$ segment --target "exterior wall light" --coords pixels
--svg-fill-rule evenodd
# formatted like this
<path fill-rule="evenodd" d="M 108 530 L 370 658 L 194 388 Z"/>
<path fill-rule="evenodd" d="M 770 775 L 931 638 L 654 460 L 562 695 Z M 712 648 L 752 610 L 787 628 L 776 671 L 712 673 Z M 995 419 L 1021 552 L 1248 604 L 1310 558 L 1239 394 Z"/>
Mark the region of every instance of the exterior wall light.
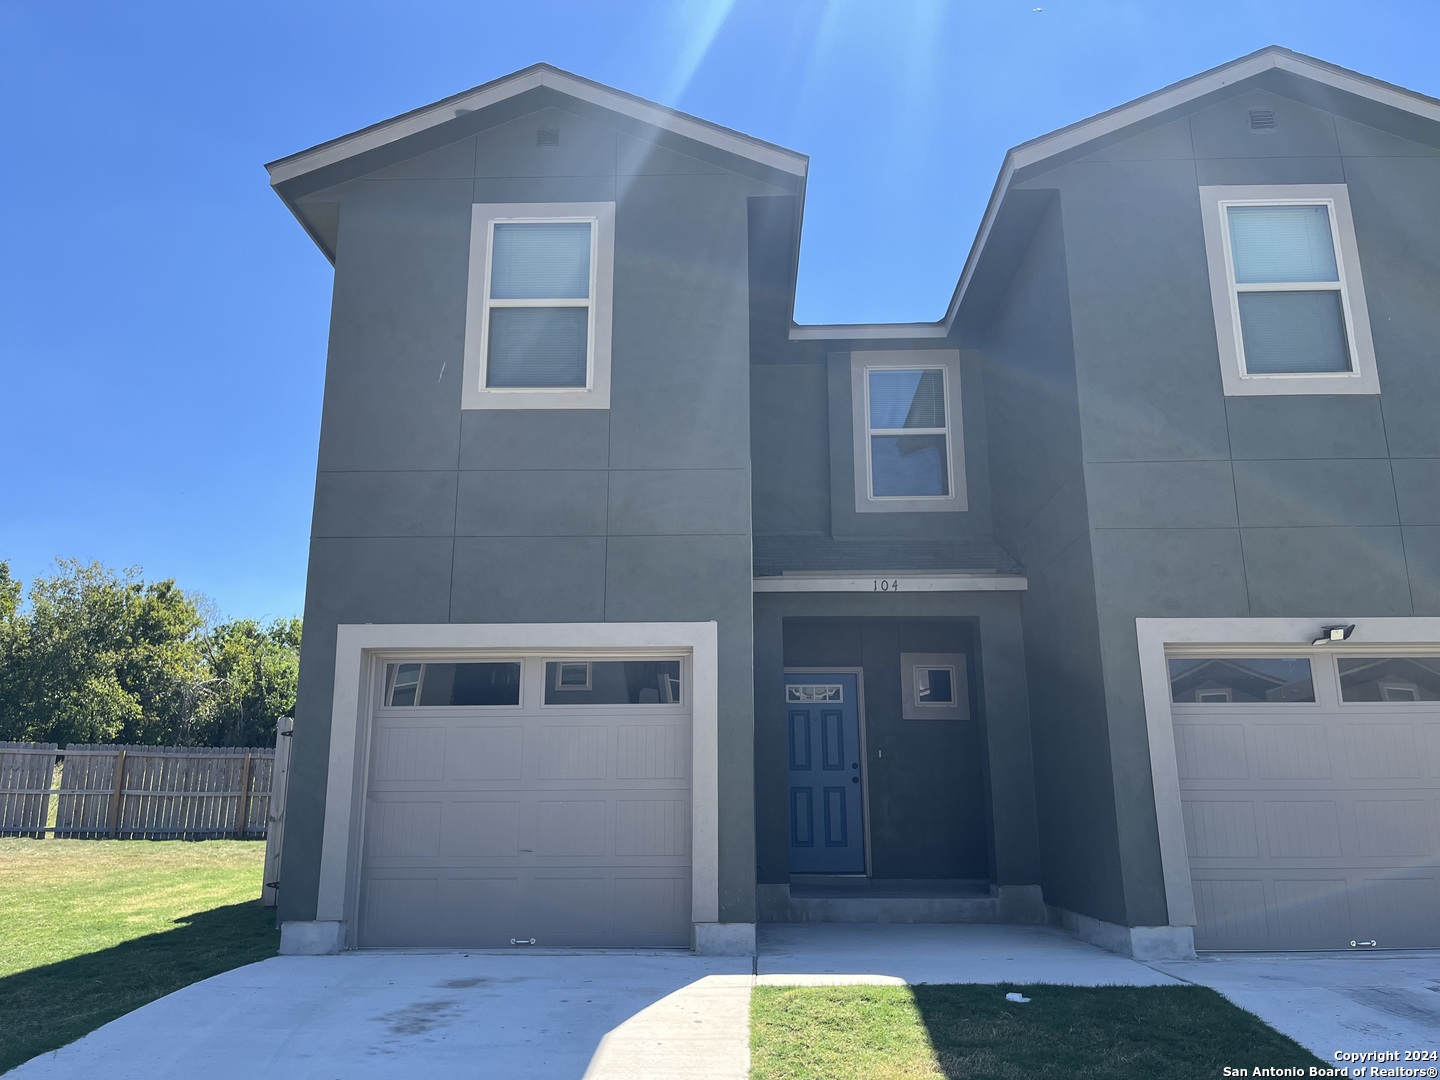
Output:
<path fill-rule="evenodd" d="M 1322 635 L 1311 642 L 1312 646 L 1343 642 L 1349 639 L 1356 627 L 1354 623 L 1342 625 L 1325 626 L 1321 628 Z"/>

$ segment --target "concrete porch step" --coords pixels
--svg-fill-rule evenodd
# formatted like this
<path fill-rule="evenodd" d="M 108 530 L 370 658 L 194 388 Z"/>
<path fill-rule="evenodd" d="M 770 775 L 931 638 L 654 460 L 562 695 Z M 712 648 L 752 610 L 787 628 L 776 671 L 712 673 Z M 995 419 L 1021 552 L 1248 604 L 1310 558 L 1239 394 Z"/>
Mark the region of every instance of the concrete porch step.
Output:
<path fill-rule="evenodd" d="M 1048 918 L 1037 889 L 1002 887 L 997 896 L 979 895 L 973 886 L 952 890 L 960 895 L 936 895 L 940 890 L 911 890 L 911 896 L 896 888 L 882 885 L 867 893 L 862 886 L 830 889 L 812 884 L 800 885 L 760 885 L 758 892 L 759 921 L 775 923 L 949 923 L 1044 924 Z"/>

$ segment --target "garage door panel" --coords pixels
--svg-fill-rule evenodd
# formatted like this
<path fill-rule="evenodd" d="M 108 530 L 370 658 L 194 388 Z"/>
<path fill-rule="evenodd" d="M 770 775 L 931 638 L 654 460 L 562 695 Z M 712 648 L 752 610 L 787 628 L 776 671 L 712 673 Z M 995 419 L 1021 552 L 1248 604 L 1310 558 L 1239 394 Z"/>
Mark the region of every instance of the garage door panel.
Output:
<path fill-rule="evenodd" d="M 1334 777 L 1326 727 L 1320 724 L 1261 724 L 1253 728 L 1253 741 L 1255 749 L 1255 777 L 1262 780 L 1328 780 Z"/>
<path fill-rule="evenodd" d="M 609 778 L 611 772 L 608 752 L 609 746 L 609 731 L 602 727 L 590 725 L 555 725 L 542 728 L 534 737 L 537 769 L 534 775 L 543 780 L 588 780 Z"/>
<path fill-rule="evenodd" d="M 518 708 L 420 706 L 379 710 L 372 726 L 360 897 L 359 944 L 369 947 L 508 947 L 511 938 L 557 946 L 682 946 L 690 944 L 691 714 L 678 706 L 555 707 L 533 702 Z"/>
<path fill-rule="evenodd" d="M 518 725 L 462 727 L 450 730 L 446 751 L 447 779 L 462 781 L 522 780 L 524 776 L 524 728 Z"/>
<path fill-rule="evenodd" d="M 1264 882 L 1258 878 L 1241 878 L 1225 877 L 1212 879 L 1196 875 L 1193 881 L 1197 915 L 1196 948 L 1259 948 L 1270 938 L 1269 905 Z"/>
<path fill-rule="evenodd" d="M 1352 937 L 1358 924 L 1350 904 L 1350 883 L 1346 876 L 1320 877 L 1298 877 L 1275 878 L 1270 884 L 1274 897 L 1272 929 L 1276 936 L 1290 948 L 1326 947 L 1335 948 Z"/>
<path fill-rule="evenodd" d="M 669 799 L 620 799 L 615 805 L 614 853 L 618 856 L 686 856 L 690 848 L 690 808 L 688 799 L 673 798 Z"/>
<path fill-rule="evenodd" d="M 1339 814 L 1335 802 L 1328 800 L 1295 799 L 1291 800 L 1268 800 L 1263 804 L 1268 854 L 1272 859 L 1310 859 L 1339 858 L 1342 853 Z"/>
<path fill-rule="evenodd" d="M 1253 859 L 1260 855 L 1260 844 L 1254 805 L 1250 799 L 1229 799 L 1225 800 L 1193 800 L 1184 804 L 1183 811 L 1188 849 L 1194 858 Z"/>
<path fill-rule="evenodd" d="M 607 799 L 591 799 L 560 796 L 541 799 L 536 804 L 534 840 L 534 853 L 540 857 L 575 856 L 603 856 L 610 853 L 608 839 L 614 826 Z"/>
<path fill-rule="evenodd" d="M 614 882 L 614 894 L 618 933 L 637 939 L 649 939 L 657 944 L 685 945 L 689 942 L 690 884 L 688 878 L 680 878 L 672 875 L 617 877 Z"/>
<path fill-rule="evenodd" d="M 1184 780 L 1247 779 L 1249 774 L 1249 763 L 1244 728 L 1237 724 L 1207 724 L 1185 723 L 1177 721 L 1175 726 L 1178 774 Z"/>
<path fill-rule="evenodd" d="M 1315 701 L 1238 702 L 1181 700 L 1173 709 L 1182 814 L 1196 908 L 1195 947 L 1204 950 L 1351 950 L 1350 941 L 1377 941 L 1379 948 L 1440 947 L 1440 706 L 1429 700 L 1399 699 L 1359 703 L 1337 700 L 1336 655 L 1314 655 Z"/>
<path fill-rule="evenodd" d="M 519 875 L 467 876 L 452 874 L 440 880 L 439 916 L 430 934 L 431 940 L 471 947 L 496 947 L 507 944 L 518 932 L 522 883 Z"/>
<path fill-rule="evenodd" d="M 367 859 L 381 860 L 398 856 L 425 858 L 439 856 L 441 849 L 442 802 L 432 798 L 402 798 L 372 801 L 367 814 L 365 854 Z"/>
<path fill-rule="evenodd" d="M 518 857 L 521 853 L 520 830 L 522 806 L 518 800 L 504 798 L 484 799 L 451 799 L 444 804 L 442 850 L 446 858 L 469 858 Z"/>
<path fill-rule="evenodd" d="M 396 947 L 421 947 L 427 944 L 435 926 L 438 908 L 439 875 L 394 877 L 377 873 L 366 880 L 361 895 L 361 932 L 359 944 L 363 947 L 379 944 Z"/>
<path fill-rule="evenodd" d="M 436 781 L 444 779 L 446 756 L 446 730 L 442 727 L 384 727 L 375 732 L 373 753 L 376 764 L 374 779 L 381 783 L 396 781 Z"/>
<path fill-rule="evenodd" d="M 1424 925 L 1440 906 L 1440 882 L 1433 876 L 1406 877 L 1387 876 L 1367 878 L 1362 882 L 1366 909 L 1362 931 L 1368 939 L 1376 940 L 1386 948 L 1423 947 L 1427 940 L 1408 933 L 1405 928 Z"/>
<path fill-rule="evenodd" d="M 581 941 L 603 942 L 609 937 L 614 914 L 613 895 L 608 876 L 602 873 L 581 876 L 572 872 L 563 874 L 535 873 L 529 899 L 531 905 L 523 919 L 528 935 L 547 943 L 569 944 Z"/>
<path fill-rule="evenodd" d="M 1419 755 L 1419 748 L 1413 728 L 1409 723 L 1376 723 L 1353 723 L 1346 726 L 1345 733 L 1351 778 L 1362 780 L 1413 779 L 1423 775 Z"/>
<path fill-rule="evenodd" d="M 1377 857 L 1434 858 L 1440 849 L 1437 841 L 1433 806 L 1429 800 L 1417 799 L 1378 798 L 1357 800 L 1354 804 L 1357 838 L 1360 853 L 1365 856 Z"/>
<path fill-rule="evenodd" d="M 684 779 L 689 777 L 691 752 L 688 728 L 675 725 L 631 725 L 617 727 L 617 779 L 636 780 Z"/>

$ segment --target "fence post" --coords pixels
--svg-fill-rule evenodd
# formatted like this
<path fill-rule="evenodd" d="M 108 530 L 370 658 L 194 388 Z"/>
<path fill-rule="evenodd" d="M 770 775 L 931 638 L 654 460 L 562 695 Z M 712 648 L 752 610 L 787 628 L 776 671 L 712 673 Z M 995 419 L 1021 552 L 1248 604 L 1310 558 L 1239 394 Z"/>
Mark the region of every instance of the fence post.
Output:
<path fill-rule="evenodd" d="M 48 837 L 50 799 L 55 777 L 56 759 L 53 753 L 47 757 L 49 768 L 44 770 L 45 778 L 45 792 L 42 796 L 38 836 L 42 840 Z"/>
<path fill-rule="evenodd" d="M 248 828 L 248 817 L 250 801 L 250 785 L 252 766 L 252 754 L 247 750 L 242 766 L 240 781 L 240 793 L 237 805 L 235 833 L 236 839 L 244 839 Z"/>
<path fill-rule="evenodd" d="M 126 750 L 120 749 L 118 755 L 115 766 L 115 778 L 108 825 L 110 838 L 114 838 L 118 835 L 123 794 L 124 782 L 124 772 L 126 760 Z"/>

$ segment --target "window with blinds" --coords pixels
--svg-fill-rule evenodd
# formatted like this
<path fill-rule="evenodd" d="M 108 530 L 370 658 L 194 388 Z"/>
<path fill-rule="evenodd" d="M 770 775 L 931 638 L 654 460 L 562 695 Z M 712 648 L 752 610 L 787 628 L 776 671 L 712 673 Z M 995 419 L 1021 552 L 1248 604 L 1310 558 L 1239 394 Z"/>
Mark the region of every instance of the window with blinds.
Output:
<path fill-rule="evenodd" d="M 949 431 L 944 368 L 910 368 L 888 367 L 866 371 L 870 497 L 875 499 L 902 498 L 949 497 L 951 493 Z"/>
<path fill-rule="evenodd" d="M 1229 253 L 1230 273 L 1236 296 L 1242 367 L 1246 375 L 1289 375 L 1344 374 L 1354 371 L 1348 336 L 1343 279 L 1336 253 L 1332 205 L 1328 202 L 1276 204 L 1224 204 Z"/>
<path fill-rule="evenodd" d="M 492 220 L 486 306 L 484 385 L 485 389 L 585 389 L 589 380 L 593 320 L 592 301 L 594 272 L 595 224 L 594 220 L 555 220 L 533 221 Z"/>

